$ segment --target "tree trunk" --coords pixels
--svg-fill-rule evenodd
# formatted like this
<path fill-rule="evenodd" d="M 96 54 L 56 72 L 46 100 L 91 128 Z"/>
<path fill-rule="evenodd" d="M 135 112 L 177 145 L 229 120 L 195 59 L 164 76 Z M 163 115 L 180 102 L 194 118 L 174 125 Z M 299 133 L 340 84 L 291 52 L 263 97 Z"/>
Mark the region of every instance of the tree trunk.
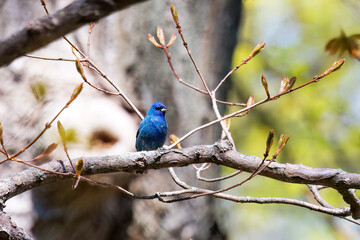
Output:
<path fill-rule="evenodd" d="M 215 217 L 216 203 L 214 199 L 203 198 L 172 204 L 166 204 L 153 200 L 134 200 L 113 190 L 81 183 L 75 191 L 71 189 L 72 182 L 61 182 L 36 189 L 33 193 L 33 201 L 36 217 L 32 232 L 39 239 L 225 239 L 226 235 Z M 141 109 L 144 114 L 153 102 L 161 101 L 168 107 L 167 118 L 170 133 L 181 136 L 190 130 L 215 118 L 209 97 L 180 84 L 173 75 L 162 50 L 152 45 L 147 39 L 147 32 L 156 35 L 156 26 L 161 24 L 168 42 L 172 33 L 177 31 L 170 13 L 170 1 L 155 0 L 140 4 L 103 19 L 95 25 L 92 35 L 90 57 L 131 99 Z M 175 1 L 184 35 L 191 51 L 210 88 L 214 88 L 219 81 L 231 68 L 232 53 L 235 47 L 241 12 L 241 1 L 233 0 L 195 0 L 193 1 Z M 74 157 L 115 153 L 121 151 L 133 151 L 137 124 L 141 122 L 121 98 L 108 97 L 85 86 L 84 93 L 59 117 L 65 128 L 73 128 L 79 141 L 70 147 L 70 155 Z M 46 82 L 48 91 L 45 103 L 37 104 L 37 113 L 26 117 L 32 125 L 26 124 L 25 129 L 32 129 L 29 136 L 23 137 L 19 143 L 28 142 L 67 100 L 75 84 L 81 81 L 73 63 L 49 62 L 30 59 L 20 59 L 1 71 L 5 74 L 12 85 L 21 85 L 24 92 L 29 91 L 28 84 L 39 79 Z M 96 180 L 111 182 L 138 193 L 150 193 L 177 188 L 170 177 L 168 171 L 157 170 L 137 175 L 131 175 L 124 173 L 97 176 Z M 200 88 L 204 89 L 179 37 L 169 49 L 175 69 L 182 79 Z M 2 12 L 11 5 L 10 20 L 1 13 L 0 24 L 4 25 L 13 21 L 24 27 L 26 21 L 39 17 L 40 3 L 23 7 L 23 0 L 9 0 L 0 6 Z M 220 128 L 211 128 L 195 134 L 183 143 L 183 146 L 214 143 L 220 136 Z M 60 40 L 33 54 L 51 57 L 71 57 L 71 48 L 63 41 Z M 86 49 L 88 26 L 68 36 L 82 49 Z M 175 169 L 180 177 L 188 183 L 200 184 L 195 179 L 194 169 L 188 168 Z M 118 141 L 110 146 L 106 145 L 103 138 L 99 137 L 98 132 L 104 132 Z M 111 89 L 103 80 L 99 80 L 89 71 L 85 72 L 94 83 L 106 88 Z M 55 140 L 56 130 L 36 146 L 41 148 Z M 46 1 L 49 9 L 60 9 L 66 3 L 57 1 Z M 218 93 L 217 98 L 225 99 L 228 86 L 226 83 Z M 16 101 L 17 92 L 3 92 L 12 101 Z M 19 106 L 8 113 L 24 113 L 24 109 Z M 65 159 L 60 150 L 54 157 Z M 218 170 L 215 166 L 211 168 L 213 176 Z M 7 119 L 8 129 L 14 128 Z M 22 19 L 16 22 L 15 15 Z M 219 106 L 222 112 L 225 107 Z M 17 114 L 7 114 L 13 117 Z M 90 141 L 94 137 L 97 141 Z"/>

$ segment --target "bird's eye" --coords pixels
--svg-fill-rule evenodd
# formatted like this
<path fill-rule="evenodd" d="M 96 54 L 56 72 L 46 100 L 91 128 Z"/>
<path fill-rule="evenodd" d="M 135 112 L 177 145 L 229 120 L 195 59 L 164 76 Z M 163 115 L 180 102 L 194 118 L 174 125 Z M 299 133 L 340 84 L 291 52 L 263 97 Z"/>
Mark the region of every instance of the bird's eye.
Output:
<path fill-rule="evenodd" d="M 155 107 L 155 110 L 161 110 L 161 107 Z"/>

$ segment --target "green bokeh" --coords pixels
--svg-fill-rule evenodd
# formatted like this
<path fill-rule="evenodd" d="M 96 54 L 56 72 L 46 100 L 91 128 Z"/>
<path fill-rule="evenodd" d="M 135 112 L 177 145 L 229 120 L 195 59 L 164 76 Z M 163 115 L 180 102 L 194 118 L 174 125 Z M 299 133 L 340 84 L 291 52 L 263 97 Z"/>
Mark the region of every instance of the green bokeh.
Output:
<path fill-rule="evenodd" d="M 231 130 L 238 151 L 247 155 L 255 155 L 261 157 L 265 148 L 265 143 L 269 129 L 274 129 L 276 138 L 272 151 L 273 154 L 281 133 L 290 135 L 290 140 L 280 154 L 278 161 L 317 167 L 341 168 L 350 172 L 360 172 L 360 165 L 358 159 L 360 155 L 360 62 L 348 55 L 341 56 L 332 56 L 323 50 L 327 42 L 340 34 L 341 28 L 348 35 L 360 33 L 360 1 L 322 0 L 271 0 L 246 0 L 244 4 L 244 16 L 240 39 L 234 55 L 233 66 L 239 64 L 251 51 L 257 43 L 266 42 L 266 46 L 262 53 L 240 68 L 233 74 L 231 79 L 233 86 L 228 100 L 238 102 L 246 102 L 250 95 L 254 95 L 256 102 L 267 97 L 260 81 L 262 73 L 266 76 L 271 94 L 278 93 L 281 80 L 285 77 L 297 76 L 296 87 L 323 73 L 333 62 L 343 58 L 347 59 L 342 69 L 300 90 L 284 96 L 277 100 L 252 109 L 245 117 L 232 119 Z M 293 206 L 239 204 L 231 216 L 231 220 L 239 224 L 231 232 L 230 239 L 270 239 L 349 239 L 360 238 L 359 228 L 354 224 Z M 283 183 L 262 177 L 257 177 L 232 193 L 244 196 L 271 197 L 286 197 L 314 201 L 306 186 Z M 338 207 L 346 206 L 340 195 L 334 190 L 321 190 L 322 196 L 331 204 Z M 229 107 L 228 112 L 238 109 L 234 107 Z"/>

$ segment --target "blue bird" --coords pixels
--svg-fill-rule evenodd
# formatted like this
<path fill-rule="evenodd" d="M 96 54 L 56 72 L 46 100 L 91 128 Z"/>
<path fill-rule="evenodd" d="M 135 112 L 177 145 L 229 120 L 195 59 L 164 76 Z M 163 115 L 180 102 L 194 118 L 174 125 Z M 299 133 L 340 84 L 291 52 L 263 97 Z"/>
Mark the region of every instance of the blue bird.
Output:
<path fill-rule="evenodd" d="M 165 113 L 167 109 L 165 105 L 159 102 L 155 102 L 150 108 L 146 116 L 141 122 L 138 130 L 136 136 L 136 147 L 137 151 L 154 150 L 158 149 L 158 148 L 162 147 L 165 141 L 168 130 L 167 124 L 165 118 Z"/>

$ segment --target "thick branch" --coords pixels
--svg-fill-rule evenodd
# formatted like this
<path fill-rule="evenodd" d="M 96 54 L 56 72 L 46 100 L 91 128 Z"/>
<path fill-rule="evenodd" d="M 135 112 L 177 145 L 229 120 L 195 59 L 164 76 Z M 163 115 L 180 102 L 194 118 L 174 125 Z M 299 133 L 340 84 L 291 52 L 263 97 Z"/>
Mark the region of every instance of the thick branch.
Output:
<path fill-rule="evenodd" d="M 24 230 L 20 228 L 11 220 L 10 216 L 6 214 L 2 211 L 0 211 L 0 239 L 16 239 L 29 240 L 33 239 L 31 236 L 27 234 Z"/>
<path fill-rule="evenodd" d="M 260 158 L 241 154 L 232 149 L 232 145 L 227 141 L 222 141 L 212 145 L 207 145 L 195 146 L 179 150 L 171 150 L 140 152 L 126 153 L 114 156 L 89 157 L 84 159 L 84 169 L 81 175 L 90 175 L 102 173 L 119 172 L 142 172 L 148 169 L 155 169 L 186 166 L 192 164 L 209 162 L 248 172 L 253 172 L 261 162 Z M 321 185 L 331 187 L 337 190 L 341 193 L 349 189 L 360 189 L 360 174 L 348 173 L 340 169 L 320 168 L 307 167 L 300 164 L 282 164 L 275 162 L 272 163 L 259 174 L 261 175 L 282 181 L 291 183 L 304 184 Z M 14 175 L 10 178 L 0 180 L 0 198 L 4 201 L 23 192 L 38 186 L 72 177 L 72 175 L 59 175 L 42 171 L 34 168 L 31 168 Z M 42 167 L 55 172 L 71 172 L 71 165 L 67 162 L 57 161 L 53 161 L 42 166 Z M 72 162 L 76 164 L 77 158 Z"/>
<path fill-rule="evenodd" d="M 48 44 L 62 36 L 74 30 L 87 23 L 94 22 L 114 12 L 115 11 L 123 9 L 131 5 L 145 1 L 146 0 L 79 0 L 74 2 L 52 15 L 42 17 L 32 22 L 28 23 L 26 27 L 7 38 L 0 40 L 0 66 L 8 64 L 18 57 L 38 49 Z"/>

